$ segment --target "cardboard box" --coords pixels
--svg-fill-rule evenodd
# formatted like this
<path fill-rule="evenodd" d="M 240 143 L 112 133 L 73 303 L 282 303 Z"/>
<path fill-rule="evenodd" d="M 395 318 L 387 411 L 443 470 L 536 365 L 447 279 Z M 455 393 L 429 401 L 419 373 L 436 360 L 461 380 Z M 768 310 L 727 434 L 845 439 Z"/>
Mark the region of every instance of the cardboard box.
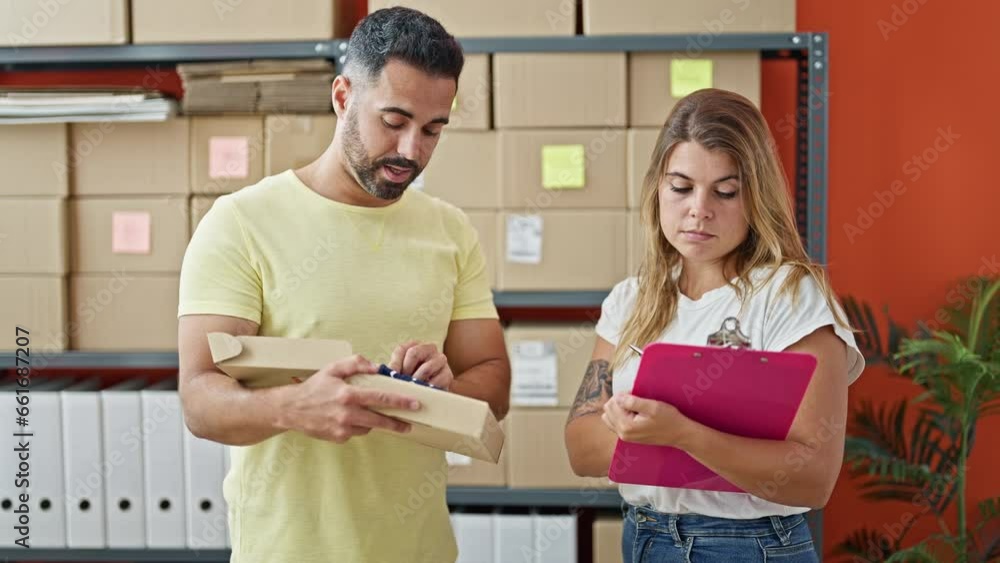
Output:
<path fill-rule="evenodd" d="M 71 275 L 70 280 L 70 331 L 72 348 L 76 350 L 105 351 L 177 351 L 179 275 L 145 275 L 119 271 L 100 275 Z"/>
<path fill-rule="evenodd" d="M 514 323 L 505 330 L 505 338 L 512 371 L 511 407 L 568 407 L 572 405 L 589 363 L 596 339 L 594 324 L 578 324 L 556 325 L 548 324 Z"/>
<path fill-rule="evenodd" d="M 479 236 L 480 246 L 484 254 L 486 265 L 486 274 L 490 282 L 490 287 L 495 288 L 497 284 L 498 222 L 499 216 L 496 211 L 470 211 L 466 213 Z"/>
<path fill-rule="evenodd" d="M 0 273 L 29 274 L 49 274 L 62 275 L 68 272 L 66 215 L 66 200 L 59 198 L 9 198 L 0 200 Z"/>
<path fill-rule="evenodd" d="M 401 394 L 418 400 L 423 407 L 417 411 L 378 408 L 372 410 L 413 424 L 408 434 L 392 434 L 432 447 L 495 463 L 499 460 L 505 437 L 488 404 L 483 401 L 381 375 L 357 375 L 346 379 L 351 385 Z M 249 387 L 268 387 L 293 383 L 292 376 L 304 380 L 331 362 L 351 355 L 351 343 L 335 340 L 239 336 L 210 332 L 208 339 L 214 362 L 221 370 Z"/>
<path fill-rule="evenodd" d="M 262 117 L 193 117 L 191 121 L 191 189 L 194 194 L 226 194 L 259 182 L 264 176 L 264 154 L 263 121 Z"/>
<path fill-rule="evenodd" d="M 652 154 L 661 131 L 661 128 L 648 128 L 646 129 L 629 129 L 627 135 L 628 187 L 628 208 L 633 209 L 639 209 L 641 202 L 642 185 L 652 160 Z"/>
<path fill-rule="evenodd" d="M 592 528 L 592 538 L 593 544 L 592 559 L 593 563 L 623 563 L 622 547 L 623 523 L 622 518 L 598 517 L 594 522 Z"/>
<path fill-rule="evenodd" d="M 745 33 L 769 33 L 794 32 L 796 25 L 796 0 L 767 0 L 761 1 L 735 0 L 632 0 L 627 9 L 623 9 L 621 3 L 613 0 L 583 0 L 584 35 L 652 34 L 699 34 L 697 38 L 691 38 L 691 49 L 702 49 L 709 45 L 712 37 L 722 34 Z"/>
<path fill-rule="evenodd" d="M 427 193 L 463 209 L 498 209 L 500 202 L 499 157 L 497 132 L 448 131 L 442 135 L 429 164 L 425 169 L 419 182 L 415 181 L 413 185 L 418 185 Z"/>
<path fill-rule="evenodd" d="M 0 280 L 0 308 L 4 313 L 4 317 L 12 334 L 0 343 L 0 351 L 8 352 L 16 350 L 16 345 L 13 325 L 28 330 L 29 354 L 34 355 L 37 351 L 55 352 L 65 350 L 68 345 L 67 320 L 67 303 L 66 280 L 64 276 L 33 276 L 1 275 Z M 43 367 L 36 359 L 32 360 L 32 364 Z"/>
<path fill-rule="evenodd" d="M 297 0 L 293 6 L 287 6 L 268 0 L 248 0 L 212 2 L 201 0 L 175 0 L 168 2 L 157 0 L 132 0 L 132 20 L 134 44 L 209 42 L 294 41 L 323 40 L 349 36 L 350 30 L 345 28 L 349 24 L 341 14 L 347 7 L 347 0 Z"/>
<path fill-rule="evenodd" d="M 81 2 L 66 0 L 0 0 L 0 47 L 50 46 L 57 45 L 72 46 L 125 44 L 129 42 L 129 8 L 127 0 L 88 0 Z"/>
<path fill-rule="evenodd" d="M 702 88 L 711 87 L 734 91 L 750 99 L 756 106 L 760 108 L 761 90 L 761 77 L 760 56 L 759 52 L 707 52 L 694 58 L 683 52 L 670 53 L 629 53 L 629 122 L 631 127 L 662 127 L 671 111 L 679 100 L 692 91 Z"/>
<path fill-rule="evenodd" d="M 487 37 L 570 36 L 574 35 L 576 18 L 576 0 L 507 0 L 503 2 L 459 0 L 369 0 L 369 12 L 392 6 L 400 5 L 419 10 L 435 18 L 453 35 L 458 38 Z"/>
<path fill-rule="evenodd" d="M 193 234 L 201 220 L 208 212 L 218 197 L 208 196 L 192 196 L 190 202 L 190 233 Z"/>
<path fill-rule="evenodd" d="M 160 122 L 140 123 L 114 122 L 73 124 L 70 129 L 71 151 L 73 155 L 74 171 L 71 192 L 77 196 L 180 195 L 190 194 L 189 180 L 190 124 L 186 117 Z"/>
<path fill-rule="evenodd" d="M 500 171 L 503 209 L 533 208 L 552 209 L 624 209 L 626 205 L 626 140 L 625 129 L 600 129 L 509 131 L 500 132 Z"/>
<path fill-rule="evenodd" d="M 627 276 L 626 211 L 593 210 L 589 211 L 552 211 L 515 213 L 509 212 L 501 214 L 498 289 L 535 291 L 556 290 L 608 290 Z"/>
<path fill-rule="evenodd" d="M 72 268 L 73 273 L 103 273 L 117 271 L 157 273 L 179 273 L 189 237 L 189 205 L 187 197 L 146 197 L 142 198 L 83 198 L 71 200 Z"/>
<path fill-rule="evenodd" d="M 449 123 L 445 129 L 452 131 L 459 130 L 487 130 L 491 129 L 492 106 L 491 62 L 489 54 L 466 54 L 462 73 L 459 80 L 455 104 L 452 110 Z"/>
<path fill-rule="evenodd" d="M 275 175 L 287 170 L 301 168 L 317 159 L 329 146 L 333 138 L 337 119 L 333 113 L 317 115 L 267 115 L 264 122 L 265 156 L 265 168 L 264 172 L 265 176 Z"/>
<path fill-rule="evenodd" d="M 579 477 L 573 473 L 569 461 L 564 432 L 569 410 L 564 408 L 542 409 L 511 409 L 507 416 L 510 430 L 508 460 L 508 486 L 512 488 L 593 489 L 617 488 L 605 477 Z"/>
<path fill-rule="evenodd" d="M 67 152 L 68 142 L 67 125 L 62 123 L 48 124 L 5 125 L 0 128 L 0 170 L 5 171 L 0 179 L 0 196 L 65 197 L 69 192 L 68 156 Z"/>
<path fill-rule="evenodd" d="M 494 123 L 496 128 L 587 127 L 624 127 L 626 123 L 626 53 L 498 53 L 493 56 Z"/>
<path fill-rule="evenodd" d="M 448 468 L 448 486 L 502 487 L 506 486 L 507 462 L 507 453 L 509 445 L 501 451 L 499 461 L 495 463 L 474 459 L 468 456 L 451 452 L 446 453 Z M 505 435 L 509 432 L 506 419 L 500 422 L 500 426 Z"/>
<path fill-rule="evenodd" d="M 645 251 L 645 243 L 646 239 L 645 230 L 641 223 L 641 212 L 637 210 L 633 210 L 628 213 L 628 263 L 627 268 L 629 276 L 636 275 L 642 262 Z"/>

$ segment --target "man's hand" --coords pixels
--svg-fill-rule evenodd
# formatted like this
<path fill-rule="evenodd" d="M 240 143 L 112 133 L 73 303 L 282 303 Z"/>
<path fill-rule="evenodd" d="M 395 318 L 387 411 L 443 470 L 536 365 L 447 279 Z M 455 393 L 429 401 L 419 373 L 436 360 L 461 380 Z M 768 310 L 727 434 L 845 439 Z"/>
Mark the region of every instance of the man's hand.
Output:
<path fill-rule="evenodd" d="M 637 443 L 680 447 L 693 422 L 672 405 L 654 400 L 640 398 L 629 394 L 620 394 L 613 397 L 605 403 L 602 420 L 621 440 Z"/>
<path fill-rule="evenodd" d="M 436 345 L 429 343 L 422 343 L 415 341 L 410 341 L 400 345 L 393 351 L 390 361 L 389 367 L 400 373 L 412 376 L 416 379 L 427 381 L 435 386 L 447 389 L 454 379 L 447 357 L 437 349 Z"/>
<path fill-rule="evenodd" d="M 397 432 L 409 432 L 410 424 L 374 412 L 369 409 L 378 407 L 411 410 L 417 410 L 421 407 L 418 401 L 397 394 L 352 386 L 343 379 L 359 374 L 377 374 L 377 366 L 359 355 L 332 363 L 317 372 L 302 383 L 288 386 L 278 425 L 287 430 L 297 430 L 312 437 L 337 443 L 344 443 L 352 437 L 368 434 L 372 428 L 381 428 Z"/>

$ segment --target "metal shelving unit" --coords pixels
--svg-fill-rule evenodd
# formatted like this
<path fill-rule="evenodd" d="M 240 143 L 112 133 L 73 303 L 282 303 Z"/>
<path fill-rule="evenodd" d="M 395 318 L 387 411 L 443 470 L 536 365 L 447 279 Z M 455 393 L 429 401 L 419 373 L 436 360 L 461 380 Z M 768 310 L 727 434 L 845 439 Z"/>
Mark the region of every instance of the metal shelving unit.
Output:
<path fill-rule="evenodd" d="M 44 562 L 51 561 L 70 562 L 110 561 L 119 562 L 178 563 L 201 562 L 226 563 L 230 561 L 231 551 L 227 549 L 199 550 L 177 549 L 68 549 L 50 548 L 12 549 L 0 549 L 0 555 L 4 562 Z"/>
<path fill-rule="evenodd" d="M 448 505 L 470 507 L 489 507 L 493 506 L 535 508 L 569 507 L 583 509 L 619 509 L 623 500 L 616 489 L 513 489 L 501 487 L 450 487 L 447 492 Z"/>
<path fill-rule="evenodd" d="M 637 52 L 680 51 L 695 56 L 708 51 L 760 51 L 763 57 L 798 61 L 795 187 L 797 225 L 812 257 L 820 263 L 826 263 L 827 242 L 828 68 L 829 36 L 825 33 L 781 33 L 777 34 L 685 35 L 462 39 L 466 53 L 543 52 Z M 178 63 L 254 59 L 326 58 L 340 65 L 346 48 L 346 40 L 331 41 L 84 47 L 0 48 L 0 71 L 138 67 L 150 68 Z M 617 509 L 621 500 L 616 490 L 522 490 L 456 487 L 448 489 L 448 504 L 470 507 L 575 507 L 599 509 Z M 229 561 L 229 550 L 102 550 L 0 549 L 0 556 L 12 561 L 160 561 L 164 562 Z M 32 357 L 34 367 L 87 368 L 176 369 L 177 353 L 110 353 L 66 352 Z M 494 295 L 499 308 L 598 308 L 607 293 L 603 292 L 498 292 Z M 808 513 L 817 545 L 821 547 L 821 511 Z M 16 361 L 11 353 L 0 353 L 0 369 L 14 367 Z"/>
<path fill-rule="evenodd" d="M 822 263 L 826 262 L 828 90 L 829 36 L 825 33 L 771 33 L 765 34 L 600 36 L 465 39 L 461 41 L 466 53 L 545 52 L 633 52 L 680 51 L 696 56 L 705 51 L 760 51 L 764 57 L 796 59 L 799 63 L 798 98 L 799 124 L 797 135 L 796 197 L 799 228 L 814 259 Z M 157 45 L 137 45 L 78 47 L 0 48 L 0 68 L 5 70 L 128 67 L 195 62 L 264 58 L 283 59 L 319 57 L 342 63 L 347 44 L 346 40 L 325 41 Z"/>

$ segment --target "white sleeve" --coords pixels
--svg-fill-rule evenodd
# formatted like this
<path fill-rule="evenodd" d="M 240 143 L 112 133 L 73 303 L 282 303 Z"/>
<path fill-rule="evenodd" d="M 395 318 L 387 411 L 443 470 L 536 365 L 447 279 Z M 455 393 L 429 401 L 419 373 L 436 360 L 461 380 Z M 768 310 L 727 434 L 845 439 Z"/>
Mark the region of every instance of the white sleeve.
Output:
<path fill-rule="evenodd" d="M 806 276 L 799 282 L 797 299 L 793 307 L 791 294 L 783 294 L 772 302 L 763 329 L 763 350 L 778 351 L 784 350 L 821 327 L 829 325 L 834 329 L 835 334 L 843 340 L 847 349 L 848 383 L 852 383 L 859 377 L 865 366 L 864 359 L 856 343 L 853 333 L 838 324 L 834 315 L 816 281 L 810 276 Z M 776 293 L 782 282 L 776 279 Z M 840 315 L 844 317 L 843 310 Z"/>
<path fill-rule="evenodd" d="M 621 332 L 634 304 L 637 290 L 636 278 L 629 278 L 617 284 L 602 303 L 601 315 L 595 328 L 597 335 L 617 347 Z"/>

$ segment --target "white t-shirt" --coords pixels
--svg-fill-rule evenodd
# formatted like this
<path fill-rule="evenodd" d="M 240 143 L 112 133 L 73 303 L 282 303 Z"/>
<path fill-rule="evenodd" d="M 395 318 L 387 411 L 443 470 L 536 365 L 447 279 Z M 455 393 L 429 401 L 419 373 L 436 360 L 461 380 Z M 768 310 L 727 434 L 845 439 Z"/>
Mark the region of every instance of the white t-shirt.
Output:
<path fill-rule="evenodd" d="M 852 383 L 860 376 L 865 364 L 852 333 L 839 326 L 815 280 L 807 276 L 799 284 L 797 302 L 793 308 L 790 293 L 779 296 L 778 291 L 790 270 L 786 265 L 764 286 L 760 286 L 772 269 L 762 269 L 752 274 L 751 279 L 759 288 L 741 310 L 741 302 L 733 289 L 726 286 L 709 291 L 696 301 L 680 294 L 676 318 L 656 341 L 661 342 L 705 346 L 708 335 L 719 330 L 727 317 L 737 317 L 741 331 L 750 339 L 752 349 L 767 351 L 782 351 L 824 325 L 830 325 L 847 346 L 848 383 Z M 620 484 L 619 489 L 624 499 L 632 505 L 651 507 L 662 513 L 692 513 L 715 517 L 745 519 L 776 515 L 784 516 L 807 512 L 809 508 L 787 506 L 771 502 L 747 493 L 722 492 L 638 485 Z M 614 345 L 619 345 L 619 337 L 638 297 L 638 279 L 631 277 L 617 284 L 603 303 L 601 316 L 596 327 L 597 335 Z M 621 367 L 613 372 L 613 393 L 618 394 L 632 391 L 639 364 L 639 357 L 632 353 Z"/>

